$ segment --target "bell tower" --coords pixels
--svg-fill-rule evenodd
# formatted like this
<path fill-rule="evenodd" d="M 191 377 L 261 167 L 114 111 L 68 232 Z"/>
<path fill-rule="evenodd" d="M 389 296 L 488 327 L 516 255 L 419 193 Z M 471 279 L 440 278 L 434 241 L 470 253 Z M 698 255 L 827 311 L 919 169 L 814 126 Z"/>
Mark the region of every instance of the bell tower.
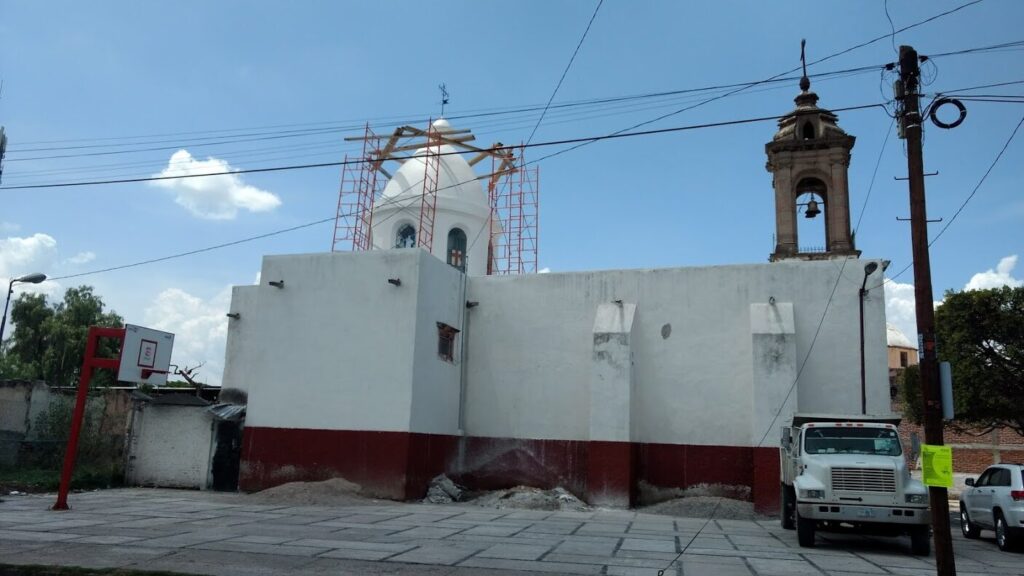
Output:
<path fill-rule="evenodd" d="M 848 181 L 848 169 L 855 138 L 837 126 L 837 115 L 817 106 L 818 96 L 811 89 L 805 66 L 800 83 L 801 93 L 795 98 L 796 108 L 778 121 L 779 130 L 765 147 L 768 160 L 765 168 L 772 174 L 775 197 L 776 234 L 774 251 L 770 256 L 770 261 L 789 259 L 818 260 L 840 257 L 859 257 L 851 232 Z M 823 249 L 801 248 L 798 237 L 797 220 L 801 206 L 805 218 L 823 217 L 825 230 L 825 245 Z"/>

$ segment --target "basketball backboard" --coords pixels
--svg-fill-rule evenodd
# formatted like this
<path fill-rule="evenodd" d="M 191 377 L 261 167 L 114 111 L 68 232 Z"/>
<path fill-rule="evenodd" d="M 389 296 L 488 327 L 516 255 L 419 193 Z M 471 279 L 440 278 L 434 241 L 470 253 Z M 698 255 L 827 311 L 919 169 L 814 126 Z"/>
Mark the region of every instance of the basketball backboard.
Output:
<path fill-rule="evenodd" d="M 125 335 L 121 351 L 117 380 L 142 384 L 161 385 L 166 384 L 175 334 L 134 325 L 125 324 Z"/>

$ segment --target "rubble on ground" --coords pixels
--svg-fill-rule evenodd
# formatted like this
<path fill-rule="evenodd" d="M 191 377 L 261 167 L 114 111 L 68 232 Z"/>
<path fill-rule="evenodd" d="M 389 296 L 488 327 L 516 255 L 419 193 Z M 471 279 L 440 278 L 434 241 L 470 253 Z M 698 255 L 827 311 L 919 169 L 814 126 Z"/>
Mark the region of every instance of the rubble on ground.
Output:
<path fill-rule="evenodd" d="M 465 487 L 457 484 L 445 475 L 443 474 L 432 479 L 429 485 L 427 495 L 422 502 L 436 504 L 448 504 L 461 501 L 466 497 L 468 493 Z"/>
<path fill-rule="evenodd" d="M 581 511 L 590 510 L 590 507 L 564 488 L 558 487 L 548 490 L 525 486 L 517 486 L 509 489 L 486 492 L 471 500 L 467 501 L 467 504 L 481 507 L 501 509 L 509 508 L 533 510 L 562 511 Z"/>

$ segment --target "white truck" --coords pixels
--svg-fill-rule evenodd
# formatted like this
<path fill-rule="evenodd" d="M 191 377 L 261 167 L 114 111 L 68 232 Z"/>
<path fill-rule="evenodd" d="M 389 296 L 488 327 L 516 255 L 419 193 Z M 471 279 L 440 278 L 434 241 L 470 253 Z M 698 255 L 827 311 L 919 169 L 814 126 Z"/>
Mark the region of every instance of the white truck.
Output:
<path fill-rule="evenodd" d="M 816 530 L 838 531 L 855 530 L 878 535 L 910 534 L 912 553 L 927 556 L 930 552 L 930 517 L 927 488 L 919 481 L 911 478 L 897 430 L 898 416 L 857 416 L 814 414 L 795 414 L 791 425 L 783 428 L 781 447 L 781 522 L 784 529 L 796 529 L 800 547 L 814 547 Z"/>

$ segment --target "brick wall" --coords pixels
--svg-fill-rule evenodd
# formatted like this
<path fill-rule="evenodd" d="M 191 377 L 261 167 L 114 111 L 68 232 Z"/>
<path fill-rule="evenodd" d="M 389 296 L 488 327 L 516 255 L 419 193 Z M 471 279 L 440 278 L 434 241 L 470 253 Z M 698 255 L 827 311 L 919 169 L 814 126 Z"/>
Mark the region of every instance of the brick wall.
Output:
<path fill-rule="evenodd" d="M 1000 428 L 988 433 L 983 433 L 977 430 L 958 431 L 947 425 L 944 429 L 944 444 L 953 446 L 953 463 L 955 472 L 977 474 L 992 464 L 1004 462 L 1024 463 L 1024 437 L 1009 428 Z M 924 433 L 921 426 L 905 421 L 899 425 L 899 433 L 904 446 L 909 448 L 912 433 L 916 433 L 919 439 L 924 443 Z M 902 412 L 902 404 L 897 398 L 892 404 L 892 412 Z M 916 468 L 916 463 L 911 462 L 911 466 Z"/>

